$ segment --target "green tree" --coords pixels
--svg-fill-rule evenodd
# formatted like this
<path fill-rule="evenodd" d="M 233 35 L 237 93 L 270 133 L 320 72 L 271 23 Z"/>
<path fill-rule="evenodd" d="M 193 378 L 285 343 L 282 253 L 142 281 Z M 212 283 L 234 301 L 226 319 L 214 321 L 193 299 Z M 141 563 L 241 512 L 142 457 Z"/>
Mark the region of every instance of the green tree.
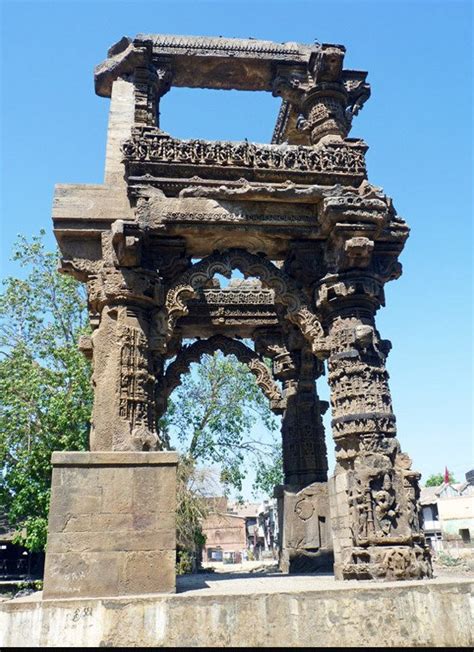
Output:
<path fill-rule="evenodd" d="M 280 483 L 282 478 L 281 461 L 281 450 L 274 435 L 264 440 L 254 437 L 253 428 L 259 421 L 271 434 L 276 430 L 277 424 L 267 400 L 246 366 L 234 357 L 216 353 L 212 355 L 204 355 L 199 365 L 195 365 L 191 372 L 185 376 L 181 384 L 173 393 L 169 400 L 167 412 L 159 424 L 165 439 L 175 442 L 184 459 L 203 464 L 217 465 L 220 469 L 220 479 L 226 489 L 242 490 L 242 482 L 251 467 L 258 473 L 254 489 L 266 489 L 273 478 Z"/>
<path fill-rule="evenodd" d="M 274 436 L 266 437 L 267 441 L 254 438 L 252 428 L 260 421 L 270 433 L 274 433 L 277 423 L 262 392 L 248 368 L 234 357 L 216 353 L 203 356 L 201 362 L 184 377 L 182 383 L 171 395 L 166 413 L 160 422 L 161 433 L 165 441 L 171 442 L 181 453 L 178 471 L 177 518 L 178 572 L 188 572 L 193 569 L 193 561 L 204 542 L 202 523 L 211 510 L 209 498 L 223 490 L 227 493 L 232 488 L 238 492 L 242 491 L 242 483 L 251 467 L 256 471 L 254 490 L 264 493 L 271 493 L 275 484 L 283 481 L 281 449 Z M 202 465 L 212 465 L 220 470 L 218 482 L 207 467 Z"/>
<path fill-rule="evenodd" d="M 57 254 L 45 251 L 43 233 L 29 241 L 23 237 L 19 238 L 13 257 L 25 270 L 23 278 L 6 278 L 0 303 L 0 507 L 7 512 L 11 525 L 19 530 L 18 540 L 32 550 L 41 550 L 45 545 L 51 481 L 51 453 L 55 450 L 83 450 L 87 448 L 92 400 L 89 363 L 77 349 L 78 336 L 88 331 L 85 288 L 70 277 L 56 273 Z M 178 509 L 178 542 L 184 547 L 200 541 L 199 525 L 206 512 L 206 495 L 210 485 L 198 479 L 198 465 L 219 464 L 223 485 L 240 490 L 249 466 L 257 468 L 256 488 L 264 492 L 281 480 L 281 455 L 275 441 L 263 442 L 252 438 L 252 428 L 259 418 L 271 431 L 275 431 L 276 423 L 266 401 L 249 370 L 232 356 L 206 356 L 195 372 L 188 375 L 170 399 L 167 413 L 160 425 L 165 435 L 176 434 L 176 444 L 183 456 L 179 474 Z"/>
<path fill-rule="evenodd" d="M 425 486 L 428 487 L 434 487 L 441 486 L 444 482 L 444 473 L 439 473 L 430 475 L 426 481 Z M 454 476 L 450 471 L 449 474 L 449 479 L 450 483 L 456 483 L 457 481 Z"/>
<path fill-rule="evenodd" d="M 78 337 L 88 329 L 84 287 L 72 279 L 57 272 L 57 254 L 45 252 L 42 233 L 29 242 L 23 236 L 18 239 L 13 257 L 26 271 L 24 278 L 8 278 L 3 281 L 3 292 L 0 299 L 0 506 L 7 512 L 11 525 L 18 530 L 17 541 L 34 551 L 41 550 L 45 546 L 51 479 L 51 453 L 55 450 L 83 450 L 87 445 L 92 396 L 90 384 L 90 365 L 77 348 Z"/>

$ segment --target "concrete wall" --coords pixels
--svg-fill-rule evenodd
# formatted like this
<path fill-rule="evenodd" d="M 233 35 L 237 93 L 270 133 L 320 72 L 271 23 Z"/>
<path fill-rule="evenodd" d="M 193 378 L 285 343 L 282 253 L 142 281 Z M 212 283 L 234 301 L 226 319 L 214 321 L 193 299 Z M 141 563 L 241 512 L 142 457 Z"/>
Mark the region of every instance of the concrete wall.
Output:
<path fill-rule="evenodd" d="M 443 537 L 454 536 L 461 539 L 459 532 L 462 528 L 470 531 L 471 541 L 474 541 L 474 497 L 471 495 L 463 495 L 445 498 L 437 502 L 441 527 L 443 533 Z"/>
<path fill-rule="evenodd" d="M 453 519 L 472 519 L 474 523 L 474 497 L 469 495 L 464 496 L 455 496 L 438 500 L 437 502 L 439 514 L 439 519 L 442 521 Z"/>
<path fill-rule="evenodd" d="M 253 593 L 223 594 L 194 590 L 176 595 L 72 600 L 18 600 L 0 604 L 0 647 L 17 646 L 98 646 L 167 646 L 172 647 L 209 646 L 304 647 L 464 647 L 472 645 L 472 618 L 470 608 L 472 582 L 465 580 L 444 580 L 374 583 L 335 582 L 321 590 L 282 590 L 281 578 L 275 578 L 277 587 L 269 590 L 259 589 L 264 583 L 258 579 Z"/>

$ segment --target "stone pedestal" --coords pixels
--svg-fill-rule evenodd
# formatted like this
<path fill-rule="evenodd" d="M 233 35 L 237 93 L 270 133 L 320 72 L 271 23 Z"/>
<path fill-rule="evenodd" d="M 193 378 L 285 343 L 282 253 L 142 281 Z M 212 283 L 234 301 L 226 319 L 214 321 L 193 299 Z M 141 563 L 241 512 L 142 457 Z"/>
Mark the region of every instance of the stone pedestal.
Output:
<path fill-rule="evenodd" d="M 175 529 L 177 452 L 69 452 L 53 454 L 52 490 L 48 532 L 44 586 L 44 598 L 100 597 L 175 592 L 175 572 L 176 538 Z"/>
<path fill-rule="evenodd" d="M 316 482 L 299 491 L 290 485 L 281 485 L 275 488 L 275 496 L 278 500 L 278 506 L 280 541 L 280 551 L 279 566 L 281 571 L 287 573 L 326 571 L 332 571 L 334 558 L 333 557 L 327 487 L 327 483 Z"/>

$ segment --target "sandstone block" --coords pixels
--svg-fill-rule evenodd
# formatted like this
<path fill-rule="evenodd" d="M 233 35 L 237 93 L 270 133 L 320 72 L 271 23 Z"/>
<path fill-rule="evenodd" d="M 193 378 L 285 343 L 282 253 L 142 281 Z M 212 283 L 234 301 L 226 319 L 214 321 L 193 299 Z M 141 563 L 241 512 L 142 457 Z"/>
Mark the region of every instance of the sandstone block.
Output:
<path fill-rule="evenodd" d="M 171 550 L 155 551 L 137 551 L 127 553 L 124 560 L 123 572 L 121 573 L 120 590 L 122 594 L 133 594 L 150 593 L 171 592 L 175 592 L 175 573 L 174 569 L 175 559 L 175 551 Z"/>
<path fill-rule="evenodd" d="M 134 593 L 170 592 L 175 590 L 175 564 L 176 548 L 175 515 L 176 469 L 177 457 L 176 453 L 114 453 L 64 453 L 53 456 L 53 475 L 62 481 L 53 483 L 46 560 L 44 592 L 45 597 L 96 596 L 110 596 Z"/>

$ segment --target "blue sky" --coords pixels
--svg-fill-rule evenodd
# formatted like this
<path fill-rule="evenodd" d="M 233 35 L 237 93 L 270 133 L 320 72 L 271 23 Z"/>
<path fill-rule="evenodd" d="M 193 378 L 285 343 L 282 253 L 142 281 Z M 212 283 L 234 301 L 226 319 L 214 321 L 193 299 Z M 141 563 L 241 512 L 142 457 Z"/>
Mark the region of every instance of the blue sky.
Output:
<path fill-rule="evenodd" d="M 122 36 L 145 32 L 265 38 L 277 41 L 324 42 L 343 43 L 347 49 L 345 67 L 368 70 L 373 95 L 355 121 L 351 135 L 364 138 L 370 147 L 367 157 L 370 182 L 383 186 L 413 230 L 401 258 L 405 270 L 401 279 L 386 286 L 387 307 L 379 312 L 378 325 L 383 337 L 391 339 L 394 346 L 388 360 L 394 404 L 402 447 L 414 458 L 414 466 L 426 476 L 447 466 L 460 479 L 473 464 L 472 429 L 472 114 L 472 4 L 467 1 L 311 1 L 195 2 L 43 1 L 28 2 L 3 0 L 1 22 L 2 59 L 1 224 L 1 276 L 17 272 L 8 258 L 17 233 L 32 234 L 46 228 L 49 242 L 53 247 L 50 216 L 54 183 L 95 183 L 102 182 L 108 101 L 93 94 L 93 67 L 105 58 L 108 47 Z M 279 103 L 267 93 L 256 94 L 173 89 L 162 101 L 162 127 L 176 136 L 269 141 Z"/>

